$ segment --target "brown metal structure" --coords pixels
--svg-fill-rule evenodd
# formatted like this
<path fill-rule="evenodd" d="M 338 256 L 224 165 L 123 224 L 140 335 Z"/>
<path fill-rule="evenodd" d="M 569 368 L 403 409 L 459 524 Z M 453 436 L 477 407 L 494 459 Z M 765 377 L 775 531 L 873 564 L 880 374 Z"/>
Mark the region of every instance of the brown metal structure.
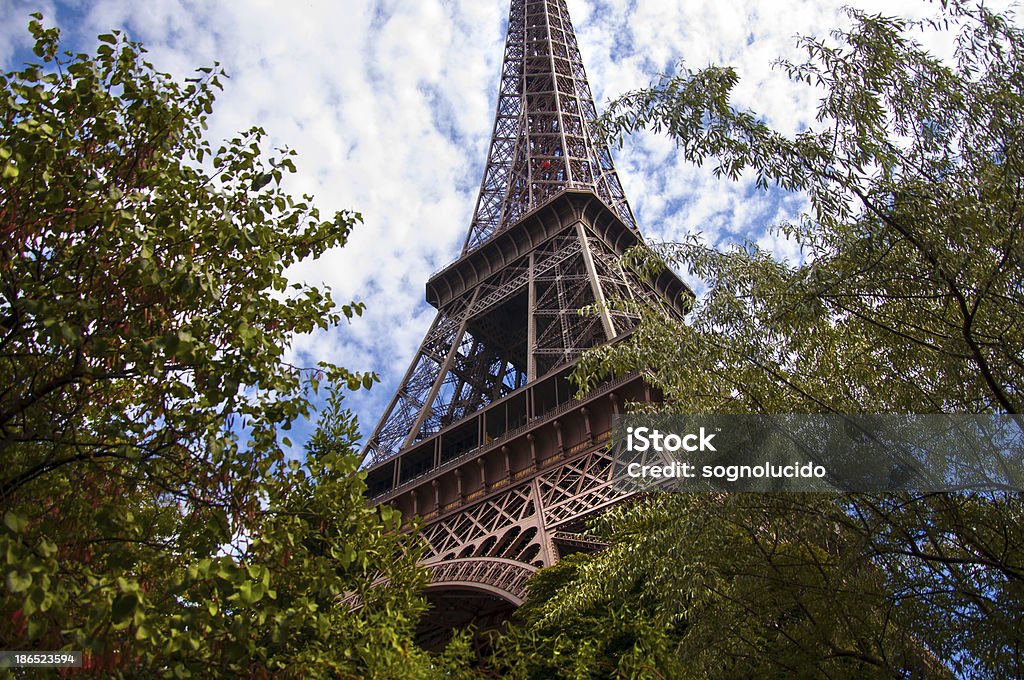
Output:
<path fill-rule="evenodd" d="M 624 491 L 612 483 L 608 441 L 612 420 L 626 402 L 653 398 L 640 375 L 624 376 L 578 399 L 566 376 L 585 349 L 619 340 L 633 330 L 638 320 L 632 306 L 607 303 L 629 299 L 681 317 L 689 303 L 690 291 L 669 270 L 650 278 L 619 265 L 622 254 L 641 240 L 607 150 L 590 134 L 595 108 L 564 0 L 512 0 L 495 125 L 476 211 L 460 258 L 428 281 L 425 297 L 439 312 L 365 450 L 369 492 L 374 502 L 392 504 L 407 518 L 421 517 L 432 583 L 429 592 L 435 606 L 423 632 L 424 640 L 471 619 L 484 626 L 523 602 L 527 578 L 565 553 L 588 547 L 575 533 L 584 518 L 624 499 Z"/>

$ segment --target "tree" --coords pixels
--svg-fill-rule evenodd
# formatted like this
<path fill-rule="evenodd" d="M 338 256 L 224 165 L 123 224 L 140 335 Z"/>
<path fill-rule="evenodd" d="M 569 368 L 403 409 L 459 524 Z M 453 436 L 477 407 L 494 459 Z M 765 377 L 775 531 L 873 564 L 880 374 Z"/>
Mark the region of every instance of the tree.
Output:
<path fill-rule="evenodd" d="M 792 79 L 823 89 L 816 127 L 790 138 L 728 102 L 737 77 L 733 69 L 716 67 L 668 78 L 612 102 L 601 124 L 613 140 L 642 127 L 666 132 L 684 157 L 696 164 L 712 160 L 717 174 L 735 179 L 748 172 L 760 187 L 805 192 L 812 208 L 798 223 L 779 226 L 805 253 L 802 263 L 780 262 L 752 243 L 718 252 L 698 238 L 634 253 L 630 263 L 641 268 L 677 264 L 705 281 L 708 289 L 684 324 L 646 312 L 639 328 L 626 342 L 588 352 L 577 374 L 584 388 L 611 372 L 646 369 L 666 396 L 664 409 L 685 413 L 1020 413 L 1024 372 L 1024 103 L 1023 32 L 1006 16 L 951 1 L 936 20 L 919 23 L 850 11 L 854 26 L 826 40 L 801 39 L 808 58 L 804 63 L 780 62 Z M 1024 504 L 1019 494 L 964 493 L 915 496 L 846 496 L 830 499 L 759 496 L 661 497 L 613 517 L 609 530 L 610 552 L 585 559 L 563 589 L 535 604 L 542 618 L 528 620 L 529 631 L 549 621 L 579 620 L 602 608 L 615 618 L 638 607 L 657 614 L 648 628 L 660 635 L 682 620 L 673 650 L 711 676 L 803 674 L 818 675 L 946 673 L 935 661 L 964 677 L 1019 677 L 1024 671 Z M 911 40 L 911 32 L 956 30 L 956 59 L 944 64 Z M 629 605 L 617 594 L 642 587 L 648 599 Z M 582 650 L 607 642 L 601 629 L 577 644 Z"/>
<path fill-rule="evenodd" d="M 143 48 L 115 33 L 100 36 L 96 57 L 59 51 L 59 35 L 36 15 L 30 25 L 40 63 L 0 76 L 0 443 L 4 597 L 0 606 L 0 647 L 7 649 L 85 649 L 94 676 L 263 676 L 283 670 L 305 676 L 428 674 L 431 664 L 410 645 L 420 603 L 416 542 L 398 533 L 398 515 L 366 506 L 357 464 L 355 422 L 342 406 L 340 388 L 369 387 L 376 377 L 325 364 L 305 370 L 283 362 L 294 334 L 324 329 L 362 313 L 358 302 L 336 307 L 326 290 L 288 282 L 286 267 L 344 244 L 360 215 L 343 211 L 324 221 L 307 196 L 297 201 L 279 187 L 283 176 L 296 170 L 288 150 L 267 158 L 260 147 L 263 132 L 257 127 L 214 150 L 202 134 L 223 74 L 213 67 L 180 84 L 145 61 Z M 310 413 L 318 388 L 330 398 L 303 463 L 288 459 L 286 430 Z M 361 596 L 358 610 L 340 603 L 347 593 Z M 367 585 L 382 575 L 391 586 L 368 591 Z"/>
<path fill-rule="evenodd" d="M 593 555 L 575 554 L 534 578 L 527 603 L 517 614 L 520 622 L 500 638 L 494 663 L 505 675 L 522 677 L 655 678 L 817 677 L 840 678 L 887 677 L 947 677 L 937 659 L 921 647 L 887 599 L 888 589 L 883 573 L 864 559 L 864 537 L 846 526 L 842 513 L 830 497 L 796 494 L 682 494 L 650 497 L 607 513 L 590 531 L 609 545 Z"/>
<path fill-rule="evenodd" d="M 735 179 L 745 172 L 754 174 L 758 185 L 807 192 L 813 211 L 800 222 L 778 227 L 806 252 L 800 267 L 778 262 L 752 244 L 718 253 L 696 238 L 660 249 L 662 254 L 707 281 L 710 291 L 679 336 L 661 375 L 691 377 L 697 389 L 673 397 L 712 409 L 738 407 L 759 412 L 1020 412 L 1024 362 L 1024 291 L 1020 286 L 1024 238 L 1021 226 L 1022 157 L 1021 32 L 1006 17 L 956 4 L 945 16 L 920 28 L 938 28 L 961 21 L 955 66 L 940 63 L 908 38 L 911 22 L 850 12 L 856 23 L 852 31 L 836 33 L 840 46 L 809 38 L 801 41 L 810 58 L 805 64 L 781 63 L 791 78 L 826 89 L 817 117 L 821 126 L 790 139 L 770 129 L 752 113 L 731 109 L 727 97 L 737 78 L 731 69 L 716 68 L 671 79 L 613 102 L 603 120 L 614 135 L 643 126 L 667 130 L 685 158 L 697 163 L 716 158 L 715 173 Z M 722 368 L 692 359 L 702 357 L 695 338 L 729 360 Z M 609 356 L 624 356 L 625 348 L 609 351 Z"/>

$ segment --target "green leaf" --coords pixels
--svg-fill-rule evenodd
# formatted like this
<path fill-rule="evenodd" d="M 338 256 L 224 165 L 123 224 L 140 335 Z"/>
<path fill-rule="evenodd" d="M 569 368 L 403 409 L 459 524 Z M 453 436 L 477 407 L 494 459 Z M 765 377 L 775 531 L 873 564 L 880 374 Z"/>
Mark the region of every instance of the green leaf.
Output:
<path fill-rule="evenodd" d="M 258 191 L 262 189 L 273 180 L 273 175 L 270 173 L 264 173 L 255 177 L 252 182 L 251 189 L 254 191 Z"/>
<path fill-rule="evenodd" d="M 346 568 L 353 564 L 357 556 L 355 548 L 349 544 L 341 547 L 341 551 L 339 557 L 339 561 L 342 567 Z"/>
<path fill-rule="evenodd" d="M 29 620 L 27 631 L 30 640 L 35 640 L 42 636 L 47 630 L 48 626 L 46 621 L 43 617 L 35 616 Z"/>
<path fill-rule="evenodd" d="M 114 600 L 111 606 L 111 618 L 115 626 L 126 626 L 132 619 L 140 603 L 138 594 L 133 592 L 119 594 Z"/>
<path fill-rule="evenodd" d="M 28 521 L 26 517 L 12 510 L 8 510 L 4 515 L 4 525 L 14 533 L 22 533 L 28 525 Z"/>
<path fill-rule="evenodd" d="M 239 585 L 238 593 L 240 597 L 240 601 L 244 604 L 251 605 L 258 603 L 263 597 L 266 591 L 265 586 L 260 582 L 255 583 L 246 581 Z"/>
<path fill-rule="evenodd" d="M 31 574 L 18 571 L 10 571 L 7 575 L 6 580 L 7 588 L 13 593 L 25 592 L 32 584 L 33 579 Z"/>
<path fill-rule="evenodd" d="M 43 588 L 39 586 L 35 586 L 29 590 L 23 606 L 23 612 L 26 616 L 30 616 L 37 611 L 41 610 L 45 610 L 44 605 L 47 600 L 46 593 Z"/>

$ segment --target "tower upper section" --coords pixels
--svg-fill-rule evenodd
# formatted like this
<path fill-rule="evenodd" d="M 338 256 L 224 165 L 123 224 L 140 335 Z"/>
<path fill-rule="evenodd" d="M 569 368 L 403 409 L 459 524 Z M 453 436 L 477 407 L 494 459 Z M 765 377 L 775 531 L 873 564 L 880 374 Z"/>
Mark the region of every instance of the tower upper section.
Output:
<path fill-rule="evenodd" d="M 461 256 L 426 283 L 427 299 L 439 312 L 365 449 L 366 463 L 377 466 L 393 458 L 401 459 L 382 472 L 390 489 L 509 436 L 566 404 L 570 391 L 564 373 L 587 349 L 616 341 L 638 327 L 637 304 L 613 304 L 626 300 L 682 318 L 686 288 L 672 273 L 648 274 L 621 265 L 621 255 L 642 241 L 607 149 L 590 133 L 596 112 L 564 0 L 511 0 L 510 19 L 494 130 L 477 207 Z"/>
<path fill-rule="evenodd" d="M 487 162 L 473 220 L 463 248 L 464 255 L 513 224 L 530 211 L 566 189 L 590 190 L 603 200 L 629 228 L 636 230 L 636 223 L 616 173 L 607 147 L 594 138 L 589 125 L 596 119 L 596 111 L 565 0 L 512 0 L 494 127 Z"/>

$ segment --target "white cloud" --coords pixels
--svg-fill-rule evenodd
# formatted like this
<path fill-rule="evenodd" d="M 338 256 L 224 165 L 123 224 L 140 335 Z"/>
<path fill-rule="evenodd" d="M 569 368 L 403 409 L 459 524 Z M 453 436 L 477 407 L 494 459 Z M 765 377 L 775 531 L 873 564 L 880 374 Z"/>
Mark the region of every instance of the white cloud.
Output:
<path fill-rule="evenodd" d="M 161 0 L 82 0 L 41 4 L 48 20 L 61 26 L 77 48 L 92 49 L 95 35 L 118 26 L 146 45 L 156 66 L 181 77 L 219 60 L 230 75 L 211 122 L 211 137 L 224 138 L 257 123 L 269 132 L 268 147 L 285 145 L 297 151 L 300 174 L 288 186 L 297 193 L 312 192 L 325 216 L 345 207 L 362 212 L 365 220 L 345 248 L 295 269 L 295 277 L 332 286 L 338 300 L 361 299 L 369 305 L 365 316 L 330 333 L 299 339 L 293 350 L 302 361 L 331 360 L 354 369 L 378 369 L 386 383 L 355 399 L 365 431 L 371 430 L 433 318 L 423 299 L 425 279 L 457 256 L 474 207 L 492 125 L 507 3 L 495 1 L 400 2 L 396 0 L 315 0 L 308 2 Z M 790 133 L 814 120 L 815 93 L 794 85 L 770 63 L 778 57 L 801 58 L 793 43 L 795 34 L 823 35 L 846 20 L 839 10 L 846 0 L 735 0 L 662 0 L 658 1 L 567 0 L 599 109 L 613 95 L 644 85 L 683 58 L 691 69 L 714 63 L 734 65 L 741 78 L 733 103 L 760 112 L 770 124 Z M 774 241 L 765 226 L 795 216 L 803 205 L 754 192 L 749 180 L 735 183 L 713 178 L 709 167 L 695 168 L 679 163 L 669 139 L 640 134 L 616 154 L 616 163 L 644 233 L 655 239 L 678 239 L 690 230 L 700 230 L 714 243 L 747 237 L 781 254 L 792 254 L 792 245 Z M 29 43 L 23 28 L 37 2 L 0 0 L 0 60 L 9 69 Z M 865 10 L 928 15 L 936 6 L 914 0 L 872 0 Z"/>

